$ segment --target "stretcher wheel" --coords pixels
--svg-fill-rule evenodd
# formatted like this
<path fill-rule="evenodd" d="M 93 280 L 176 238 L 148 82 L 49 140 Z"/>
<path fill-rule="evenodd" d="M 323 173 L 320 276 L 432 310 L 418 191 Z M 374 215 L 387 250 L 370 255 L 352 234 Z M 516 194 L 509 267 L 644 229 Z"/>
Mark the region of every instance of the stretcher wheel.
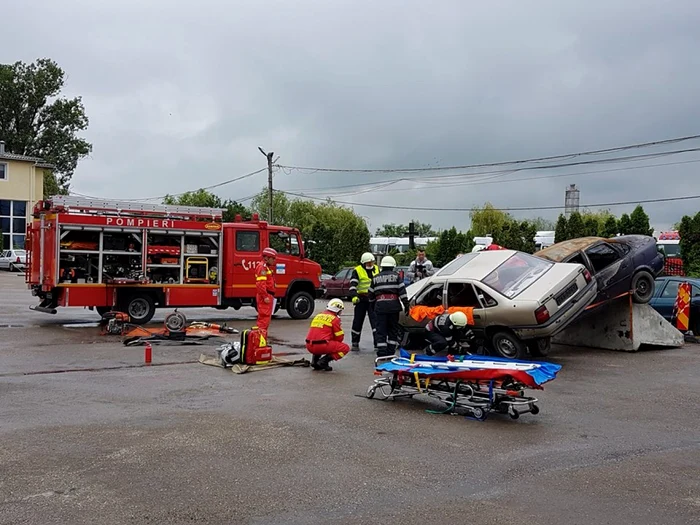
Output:
<path fill-rule="evenodd" d="M 535 415 L 539 413 L 540 411 L 539 407 L 537 405 L 533 404 L 531 407 L 531 414 Z"/>
<path fill-rule="evenodd" d="M 511 406 L 509 410 L 509 416 L 513 419 L 515 420 L 519 418 L 520 416 L 519 412 L 516 410 Z"/>
<path fill-rule="evenodd" d="M 473 416 L 477 419 L 481 419 L 484 417 L 484 413 L 483 409 L 476 407 L 478 408 L 472 408 L 472 412 Z"/>
<path fill-rule="evenodd" d="M 376 389 L 376 387 L 372 386 L 370 386 L 367 391 L 366 394 L 366 396 L 368 399 L 372 399 L 374 397 Z"/>

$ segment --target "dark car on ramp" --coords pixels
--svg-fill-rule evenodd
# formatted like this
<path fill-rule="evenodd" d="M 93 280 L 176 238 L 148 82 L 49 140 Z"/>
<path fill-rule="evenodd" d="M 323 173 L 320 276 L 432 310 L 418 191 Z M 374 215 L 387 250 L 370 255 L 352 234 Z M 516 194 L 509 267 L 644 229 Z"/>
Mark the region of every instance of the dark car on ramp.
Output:
<path fill-rule="evenodd" d="M 651 236 L 639 235 L 626 235 L 607 239 L 599 237 L 585 237 L 561 242 L 534 253 L 535 256 L 555 262 L 582 263 L 595 277 L 598 284 L 598 293 L 595 302 L 603 301 L 614 298 L 627 292 L 631 292 L 634 302 L 642 304 L 648 303 L 654 295 L 655 287 L 655 279 L 663 269 L 664 261 L 663 255 L 658 252 L 655 239 Z"/>

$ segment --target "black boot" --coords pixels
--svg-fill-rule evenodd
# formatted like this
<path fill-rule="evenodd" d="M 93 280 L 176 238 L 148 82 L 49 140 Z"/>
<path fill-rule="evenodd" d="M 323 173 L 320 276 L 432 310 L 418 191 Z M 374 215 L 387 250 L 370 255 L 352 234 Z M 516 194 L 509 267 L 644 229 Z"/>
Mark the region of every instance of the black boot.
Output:
<path fill-rule="evenodd" d="M 331 361 L 331 357 L 328 355 L 324 355 L 319 359 L 316 367 L 315 370 L 326 371 L 333 371 L 332 367 L 329 366 L 329 362 Z"/>
<path fill-rule="evenodd" d="M 312 369 L 317 370 L 319 370 L 318 364 L 321 356 L 314 354 L 312 354 L 311 365 Z"/>

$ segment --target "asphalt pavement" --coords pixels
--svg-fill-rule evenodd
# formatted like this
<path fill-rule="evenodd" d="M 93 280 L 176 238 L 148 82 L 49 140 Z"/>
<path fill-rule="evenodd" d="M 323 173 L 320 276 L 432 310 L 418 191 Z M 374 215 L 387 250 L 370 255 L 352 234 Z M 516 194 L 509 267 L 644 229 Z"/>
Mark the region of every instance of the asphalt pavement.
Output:
<path fill-rule="evenodd" d="M 435 406 L 418 399 L 392 402 L 365 399 L 363 394 L 374 379 L 369 329 L 365 328 L 363 352 L 350 354 L 327 373 L 296 367 L 258 371 L 240 375 L 196 362 L 201 353 L 214 355 L 216 346 L 153 346 L 153 366 L 143 366 L 143 347 L 125 347 L 117 336 L 99 336 L 95 311 L 66 309 L 53 316 L 28 310 L 35 301 L 18 275 L 0 273 L 0 524 L 120 524 L 179 523 L 306 524 L 431 523 L 636 524 L 687 524 L 700 522 L 700 345 L 688 345 L 680 349 L 627 353 L 555 346 L 548 360 L 564 365 L 557 379 L 537 393 L 541 412 L 515 420 L 495 414 L 484 422 L 425 412 Z M 276 352 L 307 357 L 302 345 L 309 321 L 294 321 L 282 312 L 272 320 L 270 332 Z M 239 310 L 183 309 L 189 320 L 223 320 L 240 329 L 251 326 L 256 311 L 246 307 Z M 342 320 L 349 335 L 353 307 L 348 303 Z M 157 325 L 169 311 L 162 311 L 153 320 Z"/>

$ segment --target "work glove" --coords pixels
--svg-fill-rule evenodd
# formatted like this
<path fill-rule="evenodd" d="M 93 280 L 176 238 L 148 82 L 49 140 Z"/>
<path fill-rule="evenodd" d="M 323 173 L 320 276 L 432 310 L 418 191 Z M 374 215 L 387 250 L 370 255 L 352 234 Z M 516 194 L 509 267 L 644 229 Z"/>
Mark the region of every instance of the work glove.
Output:
<path fill-rule="evenodd" d="M 352 304 L 355 305 L 359 302 L 359 298 L 358 296 L 354 296 L 352 299 Z"/>

